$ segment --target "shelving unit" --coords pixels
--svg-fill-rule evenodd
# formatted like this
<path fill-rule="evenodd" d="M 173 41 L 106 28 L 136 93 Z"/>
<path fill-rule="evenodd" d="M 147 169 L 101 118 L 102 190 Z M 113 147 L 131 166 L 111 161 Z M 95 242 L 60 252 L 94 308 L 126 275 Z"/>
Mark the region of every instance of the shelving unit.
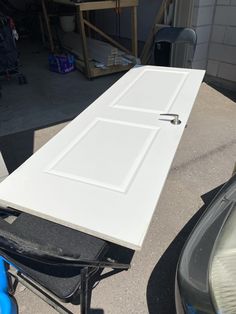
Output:
<path fill-rule="evenodd" d="M 77 3 L 70 0 L 50 0 L 52 2 L 63 5 L 73 6 L 75 10 L 75 14 L 79 28 L 81 38 L 81 42 L 83 54 L 83 60 L 76 60 L 76 67 L 84 73 L 90 79 L 94 77 L 101 76 L 113 73 L 125 71 L 129 70 L 134 65 L 118 65 L 110 66 L 106 68 L 98 68 L 94 66 L 94 62 L 90 60 L 89 56 L 86 32 L 85 25 L 89 30 L 93 30 L 96 34 L 97 33 L 113 46 L 118 48 L 123 51 L 136 57 L 138 53 L 137 36 L 137 12 L 138 0 L 119 0 L 119 7 L 117 7 L 117 0 L 109 0 L 86 2 Z M 89 11 L 103 10 L 107 10 L 111 9 L 115 10 L 125 8 L 131 8 L 131 26 L 132 34 L 131 47 L 130 51 L 125 47 L 112 38 L 107 34 L 89 21 L 88 18 L 85 18 L 85 13 L 87 17 Z M 48 34 L 49 42 L 51 51 L 54 52 L 55 48 L 50 23 L 50 17 L 47 12 L 47 9 L 45 0 L 41 0 L 42 4 L 43 14 Z"/>

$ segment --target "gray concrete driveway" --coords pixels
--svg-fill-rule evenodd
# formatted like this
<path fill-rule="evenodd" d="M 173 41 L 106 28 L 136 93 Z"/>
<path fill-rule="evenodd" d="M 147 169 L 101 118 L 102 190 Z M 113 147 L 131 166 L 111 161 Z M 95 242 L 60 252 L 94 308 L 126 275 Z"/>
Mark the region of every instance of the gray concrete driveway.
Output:
<path fill-rule="evenodd" d="M 92 303 L 92 313 L 121 314 L 143 314 L 147 313 L 156 314 L 168 314 L 175 313 L 174 304 L 174 278 L 177 259 L 184 242 L 199 215 L 199 209 L 203 206 L 202 195 L 210 191 L 224 182 L 230 177 L 236 158 L 236 104 L 232 101 L 204 83 L 202 86 L 177 153 L 150 226 L 143 248 L 140 252 L 135 253 L 132 263 L 132 268 L 127 272 L 123 272 L 100 282 L 93 292 Z M 20 286 L 15 295 L 19 305 L 20 314 L 44 314 L 55 313 L 55 311 L 25 289 Z M 65 124 L 55 126 L 34 132 L 34 151 L 42 145 L 61 129 Z M 72 306 L 67 306 L 75 313 L 79 313 L 79 308 Z"/>

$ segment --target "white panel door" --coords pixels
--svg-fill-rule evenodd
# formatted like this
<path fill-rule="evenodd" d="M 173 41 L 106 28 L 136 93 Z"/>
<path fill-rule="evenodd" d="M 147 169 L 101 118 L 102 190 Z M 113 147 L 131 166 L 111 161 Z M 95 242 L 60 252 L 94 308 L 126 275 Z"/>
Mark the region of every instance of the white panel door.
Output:
<path fill-rule="evenodd" d="M 141 66 L 131 70 L 117 82 L 66 127 L 5 180 L 0 186 L 0 201 L 1 205 L 13 207 L 85 232 L 127 247 L 140 250 L 163 186 L 203 77 L 204 71 L 198 70 L 180 69 L 146 66 Z M 180 124 L 172 124 L 174 117 L 167 114 L 179 114 Z"/>

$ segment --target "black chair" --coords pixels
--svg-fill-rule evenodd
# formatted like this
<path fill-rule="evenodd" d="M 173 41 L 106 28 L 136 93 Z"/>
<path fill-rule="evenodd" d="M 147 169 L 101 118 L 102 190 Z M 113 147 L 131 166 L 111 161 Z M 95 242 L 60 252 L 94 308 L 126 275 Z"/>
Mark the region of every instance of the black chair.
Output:
<path fill-rule="evenodd" d="M 157 33 L 155 38 L 154 51 L 154 60 L 156 65 L 167 65 L 165 64 L 160 64 L 160 61 L 158 56 L 160 55 L 160 51 L 163 47 L 162 48 L 162 43 L 166 43 L 169 44 L 167 48 L 169 52 L 165 52 L 164 63 L 169 62 L 170 58 L 170 52 L 171 50 L 169 46 L 175 44 L 188 44 L 193 47 L 192 48 L 192 52 L 189 54 L 188 63 L 187 67 L 192 67 L 192 63 L 196 47 L 197 41 L 197 35 L 194 29 L 190 28 L 169 27 L 165 27 L 160 29 Z"/>
<path fill-rule="evenodd" d="M 24 213 L 17 214 L 12 223 L 8 223 L 5 219 L 0 218 L 0 313 L 4 313 L 5 304 L 1 303 L 1 299 L 7 299 L 6 289 L 13 295 L 17 282 L 20 282 L 61 313 L 72 313 L 63 306 L 58 301 L 80 304 L 80 314 L 89 313 L 91 292 L 94 284 L 98 279 L 103 269 L 107 267 L 112 269 L 111 273 L 127 270 L 130 266 L 129 263 L 120 263 L 115 261 L 111 253 L 112 244 L 103 240 L 58 224 Z M 7 300 L 7 306 L 12 302 L 12 297 Z M 11 313 L 16 313 L 13 305 Z M 4 209 L 3 214 L 7 213 Z M 9 211 L 12 216 L 12 210 Z M 14 267 L 8 267 L 9 264 Z M 6 282 L 10 282 L 9 286 Z"/>

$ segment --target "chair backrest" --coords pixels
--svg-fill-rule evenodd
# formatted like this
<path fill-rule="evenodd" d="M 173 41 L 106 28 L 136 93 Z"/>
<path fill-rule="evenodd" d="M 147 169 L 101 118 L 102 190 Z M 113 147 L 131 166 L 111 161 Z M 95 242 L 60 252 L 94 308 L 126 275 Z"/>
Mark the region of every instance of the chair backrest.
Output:
<path fill-rule="evenodd" d="M 156 35 L 155 40 L 155 46 L 159 43 L 164 42 L 172 44 L 188 44 L 192 46 L 193 48 L 192 54 L 189 56 L 189 60 L 188 60 L 192 65 L 192 62 L 194 55 L 196 47 L 197 39 L 197 35 L 194 29 L 190 28 L 172 27 L 164 27 L 159 30 Z"/>
<path fill-rule="evenodd" d="M 187 43 L 192 45 L 196 45 L 197 40 L 197 36 L 195 30 L 191 28 L 168 27 L 167 27 L 164 27 L 159 30 L 156 35 L 155 39 L 155 43 L 162 42 L 168 42 L 173 44 L 176 43 Z"/>

